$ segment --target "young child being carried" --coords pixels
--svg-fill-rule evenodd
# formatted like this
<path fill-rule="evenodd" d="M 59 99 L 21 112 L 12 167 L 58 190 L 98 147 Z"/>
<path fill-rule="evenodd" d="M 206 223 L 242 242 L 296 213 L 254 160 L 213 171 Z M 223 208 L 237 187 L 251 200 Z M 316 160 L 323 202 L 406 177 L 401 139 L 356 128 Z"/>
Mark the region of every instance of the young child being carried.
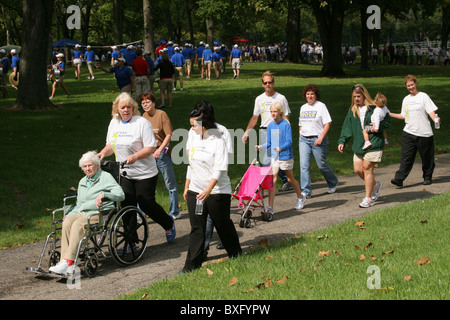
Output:
<path fill-rule="evenodd" d="M 385 117 L 389 110 L 386 106 L 387 102 L 387 98 L 382 94 L 378 92 L 374 100 L 376 107 L 371 117 L 371 126 L 367 126 L 363 130 L 363 134 L 365 142 L 363 147 L 363 151 L 369 148 L 373 145 L 370 141 L 369 132 L 378 132 L 380 123 Z M 388 144 L 387 135 L 386 131 L 383 131 L 384 136 L 385 140 L 385 144 Z"/>
<path fill-rule="evenodd" d="M 294 177 L 293 170 L 294 162 L 293 158 L 292 135 L 291 125 L 286 119 L 282 106 L 279 102 L 275 102 L 270 106 L 270 110 L 273 121 L 267 126 L 267 141 L 265 144 L 256 146 L 256 150 L 266 149 L 270 150 L 273 181 L 274 188 L 269 191 L 269 205 L 265 211 L 273 214 L 273 210 L 278 172 L 280 169 L 285 171 L 288 181 L 293 187 L 297 196 L 297 201 L 294 209 L 299 210 L 303 209 L 307 199 L 302 195 L 300 186 L 298 182 Z"/>

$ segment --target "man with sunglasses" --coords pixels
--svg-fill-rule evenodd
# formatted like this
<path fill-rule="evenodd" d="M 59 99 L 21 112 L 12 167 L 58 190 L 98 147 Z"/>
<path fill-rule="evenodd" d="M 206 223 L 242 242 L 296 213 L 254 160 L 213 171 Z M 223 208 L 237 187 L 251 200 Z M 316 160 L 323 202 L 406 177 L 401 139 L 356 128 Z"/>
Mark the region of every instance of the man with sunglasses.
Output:
<path fill-rule="evenodd" d="M 273 120 L 270 112 L 270 108 L 273 103 L 278 102 L 282 105 L 285 114 L 288 120 L 291 111 L 288 102 L 285 96 L 279 93 L 274 90 L 274 75 L 269 71 L 265 71 L 262 76 L 262 85 L 265 91 L 257 97 L 256 96 L 254 107 L 253 114 L 249 121 L 249 122 L 242 138 L 242 143 L 247 143 L 249 133 L 257 124 L 259 116 L 261 116 L 261 121 L 259 133 L 259 137 L 260 139 L 259 144 L 264 144 L 267 139 L 267 127 Z M 287 182 L 287 178 L 283 170 L 279 170 L 279 175 L 283 182 L 283 185 L 279 191 L 285 191 L 292 190 L 292 186 Z M 270 166 L 270 158 L 265 151 L 260 151 L 259 160 L 263 166 Z"/>

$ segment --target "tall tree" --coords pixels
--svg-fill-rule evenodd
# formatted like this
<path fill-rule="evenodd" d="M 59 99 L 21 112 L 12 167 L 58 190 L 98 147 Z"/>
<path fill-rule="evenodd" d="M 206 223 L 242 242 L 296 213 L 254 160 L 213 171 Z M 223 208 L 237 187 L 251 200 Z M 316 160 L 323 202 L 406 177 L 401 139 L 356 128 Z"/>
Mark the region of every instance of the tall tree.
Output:
<path fill-rule="evenodd" d="M 345 11 L 348 4 L 348 0 L 332 0 L 328 1 L 313 0 L 309 0 L 309 3 L 314 13 L 317 23 L 323 47 L 324 60 L 320 76 L 338 77 L 345 76 L 345 72 L 343 71 L 341 50 L 342 42 L 342 36 Z"/>
<path fill-rule="evenodd" d="M 47 59 L 50 48 L 50 40 L 49 36 L 51 27 L 53 10 L 54 0 L 23 0 L 23 28 L 20 69 L 19 88 L 15 108 L 22 109 L 41 109 L 54 106 L 49 100 L 48 87 L 46 76 L 46 71 Z"/>
<path fill-rule="evenodd" d="M 113 25 L 114 31 L 114 42 L 117 44 L 122 44 L 123 42 L 123 0 L 113 0 L 113 11 L 114 21 Z"/>
<path fill-rule="evenodd" d="M 143 0 L 143 4 L 144 26 L 144 46 L 145 50 L 151 51 L 151 55 L 153 59 L 156 59 L 154 51 L 155 51 L 153 39 L 154 39 L 154 35 L 153 18 L 152 13 L 151 0 Z"/>
<path fill-rule="evenodd" d="M 292 62 L 296 63 L 300 62 L 301 49 L 300 42 L 301 38 L 300 34 L 300 20 L 301 10 L 298 1 L 294 0 L 288 0 L 288 7 L 287 26 L 286 30 L 287 50 L 286 59 Z"/>

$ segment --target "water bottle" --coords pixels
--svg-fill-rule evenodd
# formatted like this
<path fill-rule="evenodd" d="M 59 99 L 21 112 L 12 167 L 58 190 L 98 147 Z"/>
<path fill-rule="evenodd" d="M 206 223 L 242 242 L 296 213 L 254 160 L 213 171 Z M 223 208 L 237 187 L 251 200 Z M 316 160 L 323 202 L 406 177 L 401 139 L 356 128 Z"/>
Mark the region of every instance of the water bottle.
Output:
<path fill-rule="evenodd" d="M 440 127 L 440 123 L 439 121 L 440 119 L 437 113 L 435 115 L 435 121 L 434 119 L 435 123 L 435 129 L 439 129 Z"/>
<path fill-rule="evenodd" d="M 198 215 L 202 215 L 203 213 L 203 201 L 198 199 L 197 198 L 196 203 L 195 214 Z"/>

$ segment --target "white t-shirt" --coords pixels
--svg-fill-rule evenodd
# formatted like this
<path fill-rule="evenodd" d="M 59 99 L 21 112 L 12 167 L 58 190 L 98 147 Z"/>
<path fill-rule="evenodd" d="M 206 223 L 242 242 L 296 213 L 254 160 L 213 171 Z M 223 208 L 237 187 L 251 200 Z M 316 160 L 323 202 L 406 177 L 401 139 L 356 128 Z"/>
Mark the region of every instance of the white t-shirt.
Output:
<path fill-rule="evenodd" d="M 109 125 L 106 140 L 106 144 L 111 146 L 113 150 L 117 161 L 121 162 L 125 161 L 127 157 L 141 150 L 145 147 L 157 147 L 157 143 L 150 122 L 141 116 L 133 116 L 131 120 L 127 123 L 123 123 L 120 119 L 112 119 Z M 135 163 L 126 166 L 122 171 L 126 171 L 126 177 L 130 179 L 138 180 L 151 178 L 158 174 L 155 158 L 151 155 L 144 159 L 137 160 Z"/>
<path fill-rule="evenodd" d="M 374 129 L 379 130 L 380 123 L 385 117 L 388 112 L 389 114 L 389 111 L 387 107 L 385 106 L 381 108 L 377 106 L 371 116 L 371 123 L 375 124 L 374 125 Z"/>
<path fill-rule="evenodd" d="M 429 137 L 433 136 L 432 128 L 428 117 L 429 113 L 437 110 L 438 109 L 434 103 L 431 99 L 425 92 L 420 92 L 414 96 L 409 95 L 404 98 L 402 104 L 401 114 L 405 119 L 406 124 L 403 130 L 406 132 L 416 136 L 425 137 Z"/>
<path fill-rule="evenodd" d="M 226 147 L 229 154 L 229 155 L 233 155 L 234 152 L 233 147 L 231 136 L 227 128 L 222 125 L 215 123 L 219 132 L 220 133 L 222 138 L 225 142 Z M 188 139 L 186 145 L 186 150 L 188 154 L 190 149 L 193 144 L 195 139 L 200 139 L 201 137 L 195 133 L 195 131 L 191 128 L 188 133 Z M 213 130 L 215 129 L 210 129 Z"/>
<path fill-rule="evenodd" d="M 225 141 L 220 137 L 212 135 L 205 139 L 196 138 L 193 140 L 189 150 L 189 164 L 187 178 L 190 179 L 189 190 L 198 193 L 202 192 L 209 184 L 212 178 L 216 172 L 220 171 L 221 173 L 217 183 L 211 192 L 211 194 L 231 194 L 231 187 L 230 180 L 227 173 L 228 167 L 228 155 Z"/>
<path fill-rule="evenodd" d="M 279 102 L 282 106 L 287 117 L 291 112 L 289 107 L 288 102 L 284 95 L 277 92 L 271 96 L 267 96 L 265 92 L 264 92 L 255 99 L 255 103 L 254 108 L 253 115 L 257 116 L 261 116 L 261 127 L 267 127 L 273 120 L 272 116 L 271 118 L 270 108 L 273 103 Z"/>
<path fill-rule="evenodd" d="M 325 104 L 317 100 L 312 106 L 306 103 L 302 106 L 300 110 L 299 121 L 299 126 L 301 129 L 300 134 L 303 136 L 320 136 L 323 130 L 325 124 L 333 122 Z"/>

